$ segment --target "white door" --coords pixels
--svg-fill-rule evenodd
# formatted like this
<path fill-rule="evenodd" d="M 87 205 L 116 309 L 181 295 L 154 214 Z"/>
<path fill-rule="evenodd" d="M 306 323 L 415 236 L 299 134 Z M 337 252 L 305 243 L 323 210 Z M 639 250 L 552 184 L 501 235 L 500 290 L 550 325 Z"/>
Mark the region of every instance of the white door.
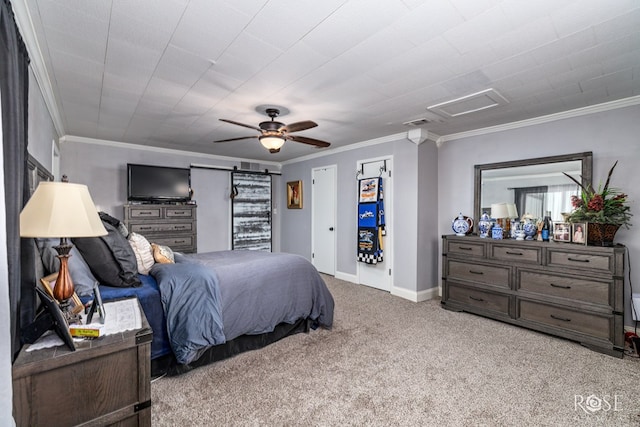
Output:
<path fill-rule="evenodd" d="M 357 262 L 358 268 L 358 283 L 386 291 L 391 291 L 392 279 L 392 243 L 393 231 L 391 227 L 393 216 L 391 211 L 392 203 L 392 190 L 391 175 L 392 157 L 385 158 L 359 161 L 357 170 L 364 172 L 358 176 L 358 179 L 376 177 L 381 176 L 383 180 L 384 207 L 386 236 L 382 236 L 383 254 L 383 261 L 376 264 L 369 264 L 362 262 Z M 356 243 L 354 235 L 354 246 Z"/>
<path fill-rule="evenodd" d="M 335 275 L 336 232 L 335 228 L 336 216 L 335 208 L 336 204 L 336 166 L 329 166 L 322 168 L 317 168 L 312 170 L 312 262 L 318 271 L 324 273 L 331 275 Z"/>

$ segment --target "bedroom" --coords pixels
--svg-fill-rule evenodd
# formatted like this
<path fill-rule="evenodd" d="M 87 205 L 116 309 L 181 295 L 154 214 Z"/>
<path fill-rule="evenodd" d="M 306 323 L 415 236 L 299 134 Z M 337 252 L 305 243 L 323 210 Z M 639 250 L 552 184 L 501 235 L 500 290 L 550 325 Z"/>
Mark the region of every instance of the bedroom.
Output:
<path fill-rule="evenodd" d="M 394 293 L 416 301 L 438 296 L 440 269 L 440 235 L 450 233 L 451 219 L 460 211 L 471 213 L 473 206 L 473 166 L 477 164 L 586 151 L 594 152 L 594 181 L 602 180 L 615 159 L 621 161 L 616 171 L 615 182 L 629 194 L 631 200 L 638 200 L 640 192 L 628 184 L 638 181 L 637 163 L 639 156 L 637 141 L 640 130 L 638 120 L 638 63 L 636 59 L 631 89 L 616 102 L 552 116 L 545 120 L 527 122 L 525 126 L 505 126 L 490 132 L 471 134 L 436 145 L 431 139 L 418 144 L 408 140 L 405 133 L 396 132 L 391 139 L 375 139 L 389 134 L 378 134 L 363 141 L 358 149 L 330 152 L 325 156 L 317 155 L 308 159 L 277 161 L 261 154 L 238 157 L 260 163 L 262 168 L 281 170 L 282 176 L 274 176 L 274 200 L 278 208 L 278 216 L 274 216 L 274 246 L 276 250 L 295 253 L 311 258 L 310 239 L 298 239 L 297 230 L 311 229 L 310 209 L 286 210 L 283 189 L 286 182 L 303 179 L 306 204 L 310 199 L 311 170 L 316 167 L 338 165 L 338 187 L 349 189 L 338 196 L 338 227 L 345 238 L 337 241 L 336 276 L 348 279 L 357 277 L 357 264 L 351 255 L 354 243 L 350 239 L 355 209 L 349 191 L 354 192 L 357 161 L 393 155 L 394 166 L 394 211 L 396 215 L 395 238 L 393 273 Z M 36 91 L 30 91 L 30 152 L 44 165 L 55 165 L 51 141 L 64 136 L 55 154 L 60 158 L 59 170 L 69 175 L 73 181 L 87 183 L 98 207 L 115 216 L 121 217 L 126 188 L 124 165 L 128 162 L 183 166 L 206 163 L 223 166 L 236 165 L 237 160 L 227 162 L 216 157 L 141 146 L 131 148 L 123 143 L 58 134 L 44 95 Z M 228 226 L 204 234 L 198 248 L 224 249 L 228 243 Z M 617 239 L 628 247 L 631 265 L 637 265 L 639 229 L 634 227 L 619 232 Z M 224 172 L 216 175 L 222 183 L 216 198 L 228 195 L 228 177 Z M 37 89 L 40 85 L 33 68 L 30 72 L 30 87 Z M 196 199 L 201 200 L 206 184 L 196 188 Z M 638 282 L 637 269 L 633 269 L 631 279 L 634 284 Z M 259 118 L 254 112 L 246 122 L 255 123 Z M 319 129 L 331 127 L 331 123 L 322 123 Z M 299 119 L 314 118 L 312 113 Z M 631 326 L 631 319 L 627 317 L 625 323 Z M 213 221 L 225 222 L 224 218 Z"/>

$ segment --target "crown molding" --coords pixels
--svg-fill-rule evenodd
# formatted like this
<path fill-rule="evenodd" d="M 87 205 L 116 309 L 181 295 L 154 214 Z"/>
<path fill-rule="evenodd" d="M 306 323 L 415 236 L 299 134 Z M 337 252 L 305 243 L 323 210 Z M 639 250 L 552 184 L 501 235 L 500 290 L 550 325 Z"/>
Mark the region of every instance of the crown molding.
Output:
<path fill-rule="evenodd" d="M 25 1 L 17 1 L 12 3 L 15 19 L 23 40 L 29 53 L 30 61 L 29 65 L 34 74 L 35 78 L 43 97 L 46 106 L 52 119 L 54 126 L 59 136 L 65 134 L 64 123 L 60 114 L 52 86 L 39 43 L 35 34 L 32 18 Z"/>
<path fill-rule="evenodd" d="M 520 121 L 462 132 L 458 133 L 441 136 L 436 142 L 438 146 L 445 142 L 470 137 L 483 135 L 507 130 L 511 130 L 571 118 L 623 108 L 640 104 L 640 95 L 613 101 L 575 109 Z"/>
<path fill-rule="evenodd" d="M 251 159 L 216 155 L 197 152 L 157 147 L 112 141 L 70 135 L 66 135 L 60 138 L 60 144 L 71 142 L 115 147 L 120 148 L 152 152 L 166 154 L 185 156 L 190 156 L 215 160 L 233 162 L 247 162 L 258 163 L 261 165 L 266 165 L 281 168 L 281 163 L 276 162 Z"/>
<path fill-rule="evenodd" d="M 338 154 L 344 152 L 380 144 L 390 142 L 406 139 L 406 132 L 395 134 L 370 140 L 355 143 L 327 150 L 323 150 L 322 152 L 308 155 L 288 160 L 282 162 L 281 165 L 287 165 L 322 157 Z"/>

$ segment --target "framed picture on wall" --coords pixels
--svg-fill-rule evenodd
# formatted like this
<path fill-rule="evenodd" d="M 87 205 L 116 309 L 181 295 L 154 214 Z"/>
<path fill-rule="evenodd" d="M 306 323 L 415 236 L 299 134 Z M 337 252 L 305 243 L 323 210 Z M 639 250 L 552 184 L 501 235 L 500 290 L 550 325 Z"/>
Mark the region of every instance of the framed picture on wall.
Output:
<path fill-rule="evenodd" d="M 292 209 L 302 209 L 303 205 L 302 184 L 302 180 L 293 181 L 287 182 L 287 208 Z"/>
<path fill-rule="evenodd" d="M 572 243 L 587 245 L 587 223 L 572 223 Z"/>

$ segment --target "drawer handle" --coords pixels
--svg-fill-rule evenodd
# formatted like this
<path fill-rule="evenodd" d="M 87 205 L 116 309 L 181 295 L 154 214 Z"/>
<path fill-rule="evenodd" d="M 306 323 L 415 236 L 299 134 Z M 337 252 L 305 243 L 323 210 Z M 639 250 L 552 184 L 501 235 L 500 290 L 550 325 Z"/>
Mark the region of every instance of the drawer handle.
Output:
<path fill-rule="evenodd" d="M 139 227 L 139 230 L 144 231 L 148 230 L 152 230 L 152 227 L 146 226 L 143 226 Z"/>
<path fill-rule="evenodd" d="M 468 247 L 466 247 L 458 246 L 458 249 L 468 251 L 472 251 L 473 249 L 474 248 Z"/>
<path fill-rule="evenodd" d="M 484 302 L 484 299 L 471 296 L 469 296 L 470 299 L 478 302 Z"/>
<path fill-rule="evenodd" d="M 137 213 L 139 214 L 137 215 L 151 215 L 154 213 L 152 212 L 146 211 L 142 211 Z"/>
<path fill-rule="evenodd" d="M 521 256 L 525 254 L 518 252 L 516 252 L 506 251 L 506 254 L 511 255 L 516 255 Z"/>
<path fill-rule="evenodd" d="M 556 288 L 567 289 L 571 289 L 571 286 L 557 285 L 553 283 L 550 283 L 550 286 Z"/>
<path fill-rule="evenodd" d="M 477 271 L 469 270 L 469 271 L 471 274 L 482 275 L 485 273 L 481 271 Z"/>
<path fill-rule="evenodd" d="M 549 316 L 554 319 L 566 322 L 570 322 L 572 320 L 569 318 L 560 317 L 552 314 Z"/>
<path fill-rule="evenodd" d="M 587 263 L 591 261 L 588 259 L 579 259 L 568 257 L 568 261 L 578 262 Z"/>

